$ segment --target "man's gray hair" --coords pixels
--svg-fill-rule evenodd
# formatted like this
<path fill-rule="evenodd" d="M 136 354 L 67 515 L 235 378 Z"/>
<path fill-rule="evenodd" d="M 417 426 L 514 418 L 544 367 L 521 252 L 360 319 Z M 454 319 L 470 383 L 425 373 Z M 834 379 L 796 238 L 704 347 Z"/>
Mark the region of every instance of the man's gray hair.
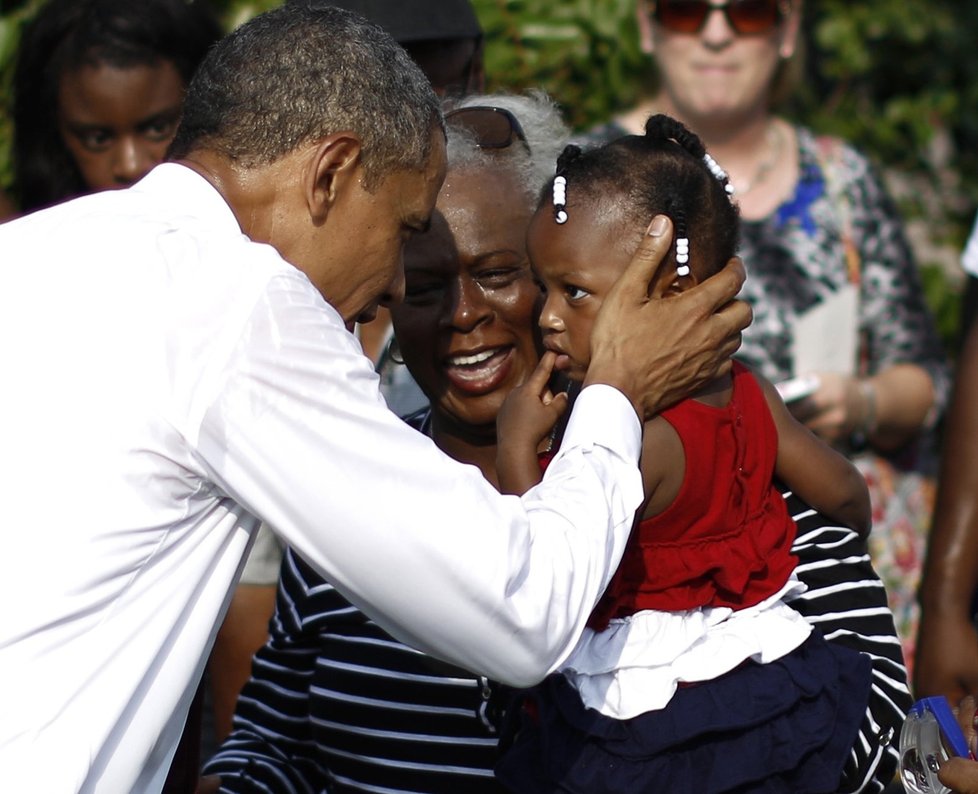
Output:
<path fill-rule="evenodd" d="M 517 139 L 505 150 L 480 149 L 471 133 L 448 122 L 448 167 L 453 170 L 490 165 L 511 170 L 518 178 L 527 195 L 528 200 L 535 203 L 542 188 L 554 175 L 556 160 L 569 138 L 570 132 L 553 100 L 542 91 L 534 90 L 524 95 L 517 95 L 504 93 L 467 96 L 463 99 L 452 102 L 450 109 L 481 106 L 497 107 L 509 111 L 517 120 L 526 138 L 526 148 Z"/>
<path fill-rule="evenodd" d="M 423 168 L 430 154 L 432 130 L 442 123 L 439 102 L 424 74 L 385 31 L 352 12 L 305 2 L 292 2 L 257 16 L 217 43 L 200 66 L 188 89 L 181 123 L 167 158 L 180 159 L 196 149 L 213 150 L 246 168 L 272 163 L 304 144 L 341 131 L 351 131 L 361 139 L 366 189 L 372 189 L 394 170 Z"/>

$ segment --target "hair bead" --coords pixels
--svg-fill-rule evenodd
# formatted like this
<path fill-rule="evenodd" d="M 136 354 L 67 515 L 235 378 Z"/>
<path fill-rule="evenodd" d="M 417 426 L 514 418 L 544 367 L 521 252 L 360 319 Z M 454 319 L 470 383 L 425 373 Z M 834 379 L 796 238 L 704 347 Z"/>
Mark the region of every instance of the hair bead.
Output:
<path fill-rule="evenodd" d="M 552 190 L 553 190 L 553 203 L 555 214 L 555 220 L 557 224 L 562 224 L 566 223 L 568 216 L 566 210 L 566 191 L 567 181 L 565 175 L 559 174 L 554 178 Z"/>
<path fill-rule="evenodd" d="M 675 244 L 676 252 L 675 257 L 677 266 L 676 270 L 677 276 L 688 276 L 691 272 L 689 264 L 689 240 L 686 228 L 686 224 L 685 213 L 681 207 L 676 207 L 672 213 L 676 232 Z"/>
<path fill-rule="evenodd" d="M 569 144 L 563 150 L 557 160 L 556 173 L 552 185 L 552 199 L 555 222 L 562 225 L 568 221 L 568 214 L 566 210 L 567 180 L 565 172 L 570 164 L 581 157 L 582 149 L 574 144 Z"/>

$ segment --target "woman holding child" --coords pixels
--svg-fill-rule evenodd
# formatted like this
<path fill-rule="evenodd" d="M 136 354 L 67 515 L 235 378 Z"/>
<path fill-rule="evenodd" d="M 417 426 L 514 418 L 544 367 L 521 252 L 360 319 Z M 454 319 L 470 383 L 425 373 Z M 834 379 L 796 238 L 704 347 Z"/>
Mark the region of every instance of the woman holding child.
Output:
<path fill-rule="evenodd" d="M 346 601 L 290 551 L 284 567 L 271 641 L 256 655 L 253 676 L 241 696 L 232 735 L 205 769 L 228 791 L 251 791 L 255 781 L 280 791 L 502 792 L 492 772 L 498 755 L 500 717 L 508 695 L 482 676 L 448 667 L 397 642 Z M 518 385 L 532 380 L 543 392 L 553 354 L 539 367 L 540 340 L 537 318 L 542 301 L 527 255 L 525 233 L 534 215 L 539 188 L 553 172 L 555 156 L 566 135 L 554 108 L 543 97 L 471 97 L 449 118 L 449 169 L 429 231 L 410 241 L 405 252 L 406 298 L 392 313 L 401 355 L 432 405 L 407 420 L 456 459 L 474 464 L 498 486 L 496 418 L 505 399 Z M 884 693 L 870 699 L 855 754 L 867 774 L 866 791 L 892 774 L 896 761 L 887 746 L 890 729 L 899 726 L 908 697 L 893 635 L 892 621 L 858 535 L 790 502 L 800 530 L 792 551 L 800 558 L 797 575 L 810 589 L 791 605 L 840 646 L 850 646 L 872 656 L 874 683 Z M 540 212 L 551 213 L 549 200 Z"/>

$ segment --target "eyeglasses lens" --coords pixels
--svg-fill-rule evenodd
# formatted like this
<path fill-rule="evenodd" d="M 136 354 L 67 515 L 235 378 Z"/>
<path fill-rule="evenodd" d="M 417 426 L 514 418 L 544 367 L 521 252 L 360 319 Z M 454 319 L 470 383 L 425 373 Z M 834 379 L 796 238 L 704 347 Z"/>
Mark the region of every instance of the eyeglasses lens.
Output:
<path fill-rule="evenodd" d="M 446 121 L 469 131 L 475 138 L 480 148 L 499 149 L 509 147 L 517 138 L 525 143 L 525 136 L 516 119 L 512 114 L 502 108 L 482 107 L 471 107 L 454 110 L 446 114 Z"/>
<path fill-rule="evenodd" d="M 734 31 L 741 35 L 755 35 L 769 32 L 777 25 L 781 18 L 781 12 L 777 0 L 732 0 L 722 5 L 712 5 L 705 0 L 659 0 L 655 7 L 655 19 L 666 29 L 679 33 L 691 34 L 700 31 L 712 10 L 722 10 Z"/>

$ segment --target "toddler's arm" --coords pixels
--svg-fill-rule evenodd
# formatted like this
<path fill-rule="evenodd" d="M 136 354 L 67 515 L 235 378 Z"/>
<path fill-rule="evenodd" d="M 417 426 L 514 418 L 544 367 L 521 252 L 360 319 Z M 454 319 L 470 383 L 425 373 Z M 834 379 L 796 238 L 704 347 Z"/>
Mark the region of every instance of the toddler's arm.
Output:
<path fill-rule="evenodd" d="M 568 400 L 566 392 L 553 395 L 548 386 L 556 359 L 554 352 L 547 351 L 527 381 L 511 391 L 504 401 L 497 416 L 497 470 L 500 492 L 521 495 L 539 482 L 542 477 L 537 455 L 540 446 L 550 433 L 558 420 L 566 411 Z"/>
<path fill-rule="evenodd" d="M 754 376 L 762 387 L 778 432 L 777 476 L 803 500 L 816 509 L 850 527 L 865 537 L 869 534 L 871 523 L 871 510 L 868 490 L 863 476 L 850 461 L 819 438 L 792 416 L 772 384 L 755 374 Z"/>

